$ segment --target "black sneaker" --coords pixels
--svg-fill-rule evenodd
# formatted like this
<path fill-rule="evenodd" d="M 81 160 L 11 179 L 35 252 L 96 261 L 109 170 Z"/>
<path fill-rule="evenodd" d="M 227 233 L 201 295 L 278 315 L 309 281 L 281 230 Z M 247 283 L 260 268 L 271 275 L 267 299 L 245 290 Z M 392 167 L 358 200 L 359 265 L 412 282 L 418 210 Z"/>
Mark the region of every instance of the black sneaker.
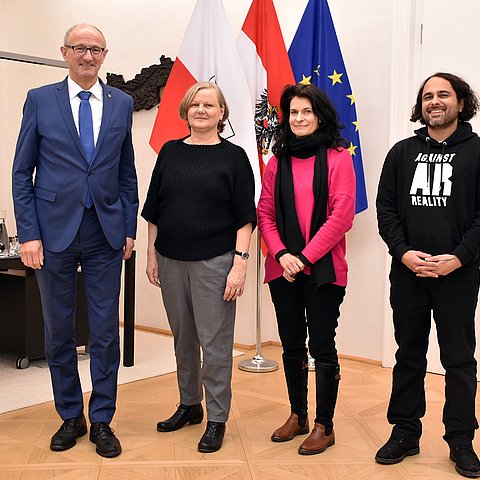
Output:
<path fill-rule="evenodd" d="M 455 467 L 456 471 L 461 475 L 470 478 L 476 478 L 480 477 L 480 463 L 476 454 L 471 445 L 454 445 L 450 447 L 450 459 L 456 464 Z"/>
<path fill-rule="evenodd" d="M 53 451 L 65 451 L 75 446 L 77 438 L 83 436 L 87 433 L 87 429 L 85 417 L 82 415 L 82 417 L 65 420 L 57 432 L 51 437 L 50 448 Z"/>
<path fill-rule="evenodd" d="M 419 454 L 419 441 L 418 437 L 411 436 L 409 437 L 390 437 L 388 441 L 379 449 L 375 457 L 376 461 L 381 464 L 395 464 L 400 462 L 407 456 Z"/>

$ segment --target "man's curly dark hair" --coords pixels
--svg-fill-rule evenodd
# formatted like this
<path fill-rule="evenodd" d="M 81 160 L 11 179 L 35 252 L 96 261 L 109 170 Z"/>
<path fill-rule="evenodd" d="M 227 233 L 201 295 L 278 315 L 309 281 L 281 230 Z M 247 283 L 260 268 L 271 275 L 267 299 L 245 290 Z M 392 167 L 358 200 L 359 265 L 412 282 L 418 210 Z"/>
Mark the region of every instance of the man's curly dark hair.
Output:
<path fill-rule="evenodd" d="M 425 125 L 425 122 L 422 115 L 422 99 L 424 87 L 429 80 L 434 77 L 440 77 L 449 82 L 456 94 L 459 103 L 463 100 L 464 106 L 461 112 L 459 112 L 458 120 L 461 122 L 468 121 L 476 115 L 480 105 L 479 99 L 476 93 L 465 80 L 458 76 L 449 73 L 441 72 L 437 72 L 426 79 L 422 84 L 417 95 L 416 103 L 412 109 L 412 113 L 410 121 L 414 122 L 418 121 Z"/>

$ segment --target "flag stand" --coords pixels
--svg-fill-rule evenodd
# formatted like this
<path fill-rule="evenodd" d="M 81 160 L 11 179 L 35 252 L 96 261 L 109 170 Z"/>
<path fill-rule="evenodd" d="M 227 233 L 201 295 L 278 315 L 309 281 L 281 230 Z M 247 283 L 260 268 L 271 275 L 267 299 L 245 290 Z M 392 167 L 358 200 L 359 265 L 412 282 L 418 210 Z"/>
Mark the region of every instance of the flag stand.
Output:
<path fill-rule="evenodd" d="M 262 356 L 261 349 L 261 311 L 262 289 L 261 271 L 262 261 L 262 256 L 260 239 L 260 235 L 257 228 L 257 279 L 256 302 L 256 353 L 254 357 L 248 360 L 241 360 L 238 365 L 239 369 L 247 372 L 258 373 L 263 373 L 276 371 L 279 367 L 278 362 L 266 359 Z"/>

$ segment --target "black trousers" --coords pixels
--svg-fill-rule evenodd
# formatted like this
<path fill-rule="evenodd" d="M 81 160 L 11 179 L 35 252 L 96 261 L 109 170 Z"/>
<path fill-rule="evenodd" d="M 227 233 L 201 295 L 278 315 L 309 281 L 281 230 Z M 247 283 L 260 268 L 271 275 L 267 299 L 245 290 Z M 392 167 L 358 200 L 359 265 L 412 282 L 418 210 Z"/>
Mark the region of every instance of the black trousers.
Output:
<path fill-rule="evenodd" d="M 331 284 L 324 285 L 317 289 L 310 282 L 309 276 L 299 272 L 294 282 L 290 283 L 283 276 L 268 283 L 272 299 L 275 308 L 279 333 L 285 355 L 302 359 L 307 359 L 306 339 L 308 334 L 309 340 L 309 353 L 318 362 L 337 364 L 338 360 L 335 342 L 336 330 L 340 313 L 339 309 L 345 294 L 345 287 Z"/>
<path fill-rule="evenodd" d="M 422 431 L 420 418 L 424 416 L 426 407 L 424 383 L 427 363 L 426 358 L 432 313 L 436 326 L 441 362 L 446 372 L 445 379 L 445 401 L 442 420 L 445 426 L 445 440 L 450 444 L 468 444 L 474 438 L 474 431 L 478 426 L 475 416 L 476 377 L 475 342 L 475 313 L 479 288 L 479 276 L 478 267 L 463 267 L 444 277 L 433 279 L 417 277 L 402 264 L 393 264 L 391 275 L 391 301 L 396 342 L 398 347 L 393 375 L 392 392 L 387 414 L 388 422 L 394 425 L 394 433 L 420 436 Z"/>

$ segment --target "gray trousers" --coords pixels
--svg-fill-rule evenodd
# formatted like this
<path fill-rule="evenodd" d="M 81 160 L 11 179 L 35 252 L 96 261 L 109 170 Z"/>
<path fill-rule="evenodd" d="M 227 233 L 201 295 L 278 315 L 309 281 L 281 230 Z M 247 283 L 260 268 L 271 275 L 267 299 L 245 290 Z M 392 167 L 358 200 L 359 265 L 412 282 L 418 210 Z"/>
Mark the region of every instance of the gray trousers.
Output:
<path fill-rule="evenodd" d="M 177 368 L 177 376 L 180 395 L 180 404 L 193 405 L 200 403 L 203 398 L 203 385 L 205 389 L 207 416 L 208 420 L 216 422 L 227 422 L 231 403 L 232 356 L 236 301 L 223 301 L 227 276 L 233 264 L 233 251 L 205 261 L 179 261 L 167 258 L 157 253 L 160 280 L 163 300 L 170 326 L 173 333 Z M 204 356 L 201 362 L 200 347 Z"/>

